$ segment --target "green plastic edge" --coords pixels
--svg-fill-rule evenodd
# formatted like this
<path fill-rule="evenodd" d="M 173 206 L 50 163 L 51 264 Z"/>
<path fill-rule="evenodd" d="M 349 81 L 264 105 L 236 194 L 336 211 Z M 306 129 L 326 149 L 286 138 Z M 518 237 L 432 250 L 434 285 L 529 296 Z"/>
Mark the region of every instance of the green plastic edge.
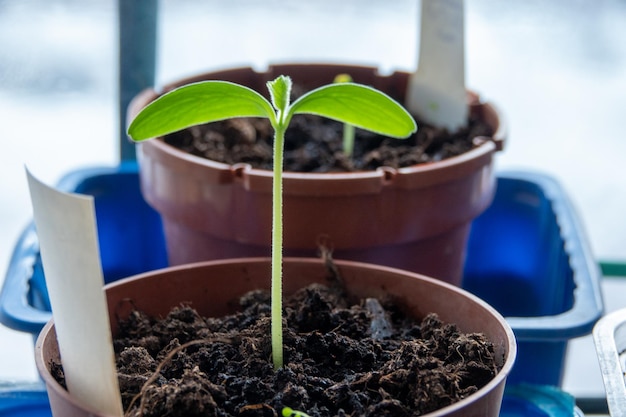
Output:
<path fill-rule="evenodd" d="M 602 261 L 599 264 L 601 269 L 602 275 L 606 277 L 610 276 L 611 277 L 621 277 L 626 278 L 626 262 Z"/>

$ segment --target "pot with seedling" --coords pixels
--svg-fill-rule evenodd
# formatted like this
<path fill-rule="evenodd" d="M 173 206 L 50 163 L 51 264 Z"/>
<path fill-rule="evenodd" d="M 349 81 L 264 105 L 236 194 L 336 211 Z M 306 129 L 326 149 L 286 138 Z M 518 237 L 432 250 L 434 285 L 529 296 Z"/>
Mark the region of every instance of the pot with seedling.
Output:
<path fill-rule="evenodd" d="M 287 135 L 286 163 L 296 159 L 310 150 L 314 152 L 309 161 L 337 160 L 315 168 L 316 172 L 299 172 L 289 165 L 285 166 L 283 194 L 286 231 L 284 249 L 287 256 L 316 256 L 321 241 L 333 249 L 336 258 L 376 263 L 426 274 L 458 285 L 461 279 L 470 222 L 490 205 L 495 191 L 493 157 L 504 141 L 504 128 L 498 113 L 492 105 L 481 102 L 475 94 L 468 93 L 469 123 L 472 127 L 453 134 L 421 124 L 417 134 L 401 142 L 357 129 L 352 158 L 346 158 L 342 149 L 344 127 L 340 122 L 322 120 L 310 115 L 295 115 Z M 257 119 L 239 119 L 220 131 L 218 123 L 195 127 L 139 145 L 140 176 L 143 197 L 162 215 L 170 265 L 204 260 L 249 256 L 268 256 L 272 193 L 271 138 Z M 258 91 L 278 74 L 289 74 L 298 89 L 307 91 L 332 82 L 340 74 L 348 74 L 356 82 L 377 88 L 400 102 L 404 101 L 410 75 L 402 71 L 383 77 L 376 68 L 344 65 L 299 64 L 271 66 L 265 73 L 243 68 L 208 73 L 165 86 L 163 92 L 205 80 L 217 79 L 238 83 Z M 185 149 L 190 140 L 220 138 L 211 146 L 226 157 L 222 162 L 205 157 L 208 151 Z M 129 120 L 162 94 L 150 89 L 136 97 L 129 107 Z M 240 160 L 231 160 L 232 150 L 252 149 L 267 153 L 268 161 L 259 167 L 256 153 L 251 157 L 246 151 Z M 324 133 L 320 146 L 305 135 L 311 125 L 320 125 Z M 463 149 L 454 157 L 448 153 L 451 143 L 463 142 Z M 395 161 L 384 159 L 384 155 L 397 155 Z M 321 148 L 329 148 L 328 152 L 321 154 Z"/>
<path fill-rule="evenodd" d="M 142 140 L 199 122 L 247 115 L 269 118 L 275 130 L 271 259 L 252 258 L 211 261 L 150 272 L 110 284 L 106 290 L 113 332 L 119 349 L 122 337 L 139 336 L 140 345 L 118 352 L 118 365 L 140 364 L 144 371 L 133 378 L 121 372 L 120 380 L 135 382 L 135 390 L 127 394 L 128 415 L 289 415 L 364 415 L 497 416 L 506 378 L 515 358 L 515 337 L 505 320 L 486 303 L 457 287 L 425 276 L 382 266 L 334 260 L 327 253 L 324 259 L 284 258 L 282 248 L 282 158 L 284 133 L 293 114 L 314 113 L 396 137 L 406 137 L 416 128 L 412 117 L 389 97 L 369 87 L 348 83 L 330 85 L 314 90 L 289 104 L 290 79 L 282 76 L 269 83 L 271 102 L 252 90 L 234 83 L 214 81 L 192 84 L 163 96 L 140 113 L 128 129 L 132 138 Z M 53 324 L 49 322 L 37 341 L 37 365 L 48 387 L 54 414 L 61 417 L 100 415 L 74 399 L 50 373 L 60 363 Z M 169 328 L 150 320 L 167 316 L 183 327 L 176 337 L 161 344 L 134 325 L 145 323 L 152 329 Z M 242 379 L 228 373 L 232 365 L 246 361 L 249 373 Z M 421 382 L 435 387 L 433 393 L 416 390 Z M 438 352 L 427 364 L 419 362 L 428 351 Z M 226 357 L 217 356 L 212 349 L 221 346 L 228 351 Z M 449 337 L 447 347 L 433 339 L 436 335 Z M 470 373 L 482 381 L 477 385 L 467 384 Z M 436 397 L 441 401 L 425 406 L 423 400 Z M 426 377 L 416 377 L 420 367 L 426 368 Z M 315 370 L 318 363 L 328 365 L 327 371 Z M 431 371 L 440 365 L 438 381 Z M 492 364 L 484 367 L 478 363 L 489 358 Z M 339 345 L 329 344 L 332 337 L 339 338 Z M 245 324 L 243 329 L 231 332 L 241 322 Z M 451 362 L 467 366 L 462 369 L 454 368 Z M 291 297 L 283 308 L 283 294 Z M 269 288 L 269 296 L 257 292 Z M 336 321 L 340 316 L 348 321 L 342 324 Z M 191 312 L 180 304 L 194 307 Z M 170 394 L 176 392 L 183 394 L 182 398 Z M 200 106 L 194 99 L 203 97 Z M 227 315 L 221 322 L 215 317 Z M 452 392 L 461 395 L 452 400 Z"/>

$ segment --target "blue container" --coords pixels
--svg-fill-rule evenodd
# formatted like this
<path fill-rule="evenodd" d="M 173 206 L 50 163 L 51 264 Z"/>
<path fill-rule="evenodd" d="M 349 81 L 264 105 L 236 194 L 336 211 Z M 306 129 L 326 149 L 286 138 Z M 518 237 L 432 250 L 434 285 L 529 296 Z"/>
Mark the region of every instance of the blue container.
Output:
<path fill-rule="evenodd" d="M 518 353 L 516 365 L 508 379 L 512 383 L 525 382 L 560 386 L 567 343 L 569 339 L 590 333 L 593 326 L 602 314 L 603 308 L 599 284 L 600 272 L 590 252 L 583 230 L 566 195 L 555 181 L 543 175 L 525 172 L 499 173 L 497 192 L 492 206 L 474 222 L 470 237 L 464 287 L 483 298 L 499 310 L 509 320 L 518 341 Z M 94 195 L 103 271 L 106 282 L 166 266 L 166 253 L 159 215 L 146 204 L 141 195 L 136 164 L 128 163 L 116 168 L 96 168 L 80 170 L 68 174 L 58 185 L 60 190 Z M 32 225 L 26 228 L 14 251 L 0 297 L 0 322 L 14 329 L 29 332 L 36 336 L 50 317 L 50 307 L 39 255 L 36 234 Z"/>
<path fill-rule="evenodd" d="M 0 417 L 52 417 L 48 397 L 43 384 L 4 384 L 0 383 Z"/>
<path fill-rule="evenodd" d="M 582 412 L 574 406 L 573 398 L 567 394 L 556 389 L 547 387 L 524 386 L 505 391 L 500 413 L 500 417 L 583 417 Z M 13 387 L 0 388 L 0 417 L 51 417 L 52 415 L 44 387 L 26 387 L 17 385 Z"/>
<path fill-rule="evenodd" d="M 583 417 L 582 411 L 576 407 L 574 397 L 553 386 L 549 386 L 525 384 L 511 386 L 507 385 L 505 391 L 501 408 L 500 417 Z"/>
<path fill-rule="evenodd" d="M 497 193 L 493 204 L 473 223 L 469 242 L 463 286 L 489 303 L 505 316 L 514 331 L 518 345 L 518 354 L 514 368 L 506 381 L 514 384 L 520 382 L 560 386 L 563 376 L 566 350 L 569 339 L 589 334 L 602 313 L 603 307 L 600 285 L 601 272 L 591 253 L 583 228 L 568 197 L 556 181 L 542 174 L 527 172 L 509 172 L 499 174 Z"/>

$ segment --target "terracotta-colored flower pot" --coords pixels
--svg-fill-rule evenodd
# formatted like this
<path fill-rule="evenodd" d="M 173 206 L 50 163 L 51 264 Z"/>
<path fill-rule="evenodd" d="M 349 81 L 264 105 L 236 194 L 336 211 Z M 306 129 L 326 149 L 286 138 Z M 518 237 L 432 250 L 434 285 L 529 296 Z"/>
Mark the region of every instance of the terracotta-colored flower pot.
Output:
<path fill-rule="evenodd" d="M 493 154 L 503 146 L 504 134 L 501 118 L 492 105 L 481 103 L 476 95 L 468 94 L 471 111 L 489 124 L 495 133 L 491 138 L 477 138 L 475 148 L 465 154 L 438 162 L 397 169 L 385 168 L 367 172 L 314 174 L 288 172 L 284 174 L 284 249 L 287 256 L 316 256 L 320 239 L 324 236 L 334 249 L 335 258 L 375 263 L 426 274 L 460 285 L 470 222 L 489 206 L 494 195 Z M 141 143 L 138 153 L 143 197 L 162 215 L 170 265 L 181 264 L 204 260 L 254 256 L 268 256 L 271 231 L 271 172 L 241 164 L 229 165 L 190 155 L 157 139 Z M 256 72 L 248 68 L 209 73 L 168 85 L 165 90 L 200 80 L 218 79 L 241 83 L 261 92 L 266 91 L 265 83 L 280 74 L 290 75 L 297 84 L 310 88 L 330 83 L 337 73 L 349 73 L 356 82 L 373 86 L 402 101 L 409 74 L 400 72 L 381 77 L 373 67 L 301 64 L 273 66 L 266 72 Z M 137 96 L 129 107 L 129 120 L 159 94 L 149 89 Z"/>
<path fill-rule="evenodd" d="M 506 379 L 514 363 L 516 348 L 513 332 L 503 317 L 482 300 L 455 286 L 416 274 L 381 266 L 350 262 L 336 261 L 348 293 L 360 297 L 373 297 L 390 296 L 412 316 L 419 319 L 432 312 L 437 313 L 444 322 L 456 323 L 462 332 L 482 332 L 490 339 L 502 366 L 501 371 L 485 386 L 461 401 L 428 414 L 428 416 L 498 417 Z M 187 302 L 203 316 L 221 316 L 237 309 L 239 297 L 250 290 L 269 287 L 270 265 L 268 258 L 253 258 L 216 261 L 174 267 L 150 272 L 109 284 L 106 290 L 113 332 L 117 332 L 117 320 L 127 317 L 133 307 L 155 316 L 164 316 L 174 307 Z M 80 403 L 53 378 L 49 369 L 51 361 L 60 361 L 54 326 L 51 320 L 43 329 L 36 343 L 36 364 L 47 388 L 54 417 L 75 417 L 102 416 Z M 284 264 L 284 293 L 289 294 L 311 283 L 325 281 L 326 271 L 324 264 L 319 259 L 287 258 Z"/>

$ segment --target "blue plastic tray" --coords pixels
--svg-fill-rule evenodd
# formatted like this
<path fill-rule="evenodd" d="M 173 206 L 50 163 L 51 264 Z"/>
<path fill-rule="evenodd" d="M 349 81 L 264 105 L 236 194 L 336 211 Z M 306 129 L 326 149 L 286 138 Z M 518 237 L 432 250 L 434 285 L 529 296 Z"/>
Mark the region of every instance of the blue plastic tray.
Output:
<path fill-rule="evenodd" d="M 500 417 L 583 417 L 582 411 L 576 407 L 574 397 L 566 393 L 555 387 L 549 386 L 524 384 L 513 386 L 507 386 L 501 407 Z"/>
<path fill-rule="evenodd" d="M 474 222 L 470 237 L 464 287 L 485 299 L 506 316 L 518 339 L 518 359 L 508 381 L 560 386 L 562 377 L 567 343 L 569 339 L 590 333 L 593 326 L 602 314 L 603 308 L 599 284 L 600 272 L 591 254 L 582 228 L 568 199 L 559 184 L 548 176 L 529 172 L 499 173 L 497 192 L 492 206 Z M 110 282 L 123 277 L 166 266 L 166 253 L 160 218 L 145 202 L 140 193 L 136 163 L 128 163 L 115 168 L 88 168 L 70 173 L 59 182 L 58 188 L 64 191 L 94 195 L 102 262 L 105 281 Z M 14 329 L 32 333 L 35 337 L 50 318 L 48 297 L 39 256 L 37 238 L 34 227 L 30 224 L 17 242 L 0 296 L 0 322 Z"/>
<path fill-rule="evenodd" d="M 4 384 L 0 383 L 0 417 L 50 417 L 52 416 L 48 399 L 43 383 L 37 384 Z"/>
<path fill-rule="evenodd" d="M 574 406 L 574 399 L 570 395 L 552 387 L 521 386 L 508 389 L 505 393 L 501 407 L 500 417 L 583 417 L 582 412 Z M 0 417 L 51 417 L 52 415 L 46 392 L 42 388 L 27 388 L 19 386 L 0 388 Z"/>
<path fill-rule="evenodd" d="M 518 354 L 513 371 L 507 380 L 516 383 L 546 384 L 560 386 L 563 376 L 567 344 L 570 339 L 588 334 L 604 311 L 600 287 L 601 271 L 592 254 L 583 228 L 569 199 L 557 181 L 543 174 L 528 172 L 508 172 L 499 174 L 497 194 L 493 204 L 472 224 L 464 278 L 464 287 L 487 301 L 506 317 L 514 331 L 518 345 Z"/>

